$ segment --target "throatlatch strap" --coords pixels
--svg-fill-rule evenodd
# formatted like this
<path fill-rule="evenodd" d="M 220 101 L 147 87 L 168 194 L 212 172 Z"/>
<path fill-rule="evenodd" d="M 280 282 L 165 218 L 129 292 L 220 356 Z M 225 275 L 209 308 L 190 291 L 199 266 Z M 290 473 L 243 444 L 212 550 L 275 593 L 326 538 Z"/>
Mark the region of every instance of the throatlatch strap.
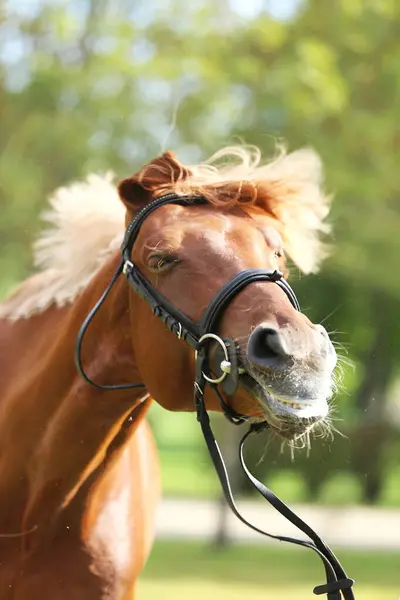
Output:
<path fill-rule="evenodd" d="M 75 346 L 75 362 L 78 372 L 85 381 L 85 382 L 98 389 L 110 391 L 113 390 L 120 390 L 144 388 L 144 384 L 140 383 L 129 383 L 123 384 L 105 385 L 97 383 L 90 378 L 85 371 L 82 361 L 82 347 L 85 334 L 89 325 L 97 312 L 107 297 L 120 274 L 122 273 L 124 262 L 121 260 L 108 286 L 85 319 L 78 333 Z"/>

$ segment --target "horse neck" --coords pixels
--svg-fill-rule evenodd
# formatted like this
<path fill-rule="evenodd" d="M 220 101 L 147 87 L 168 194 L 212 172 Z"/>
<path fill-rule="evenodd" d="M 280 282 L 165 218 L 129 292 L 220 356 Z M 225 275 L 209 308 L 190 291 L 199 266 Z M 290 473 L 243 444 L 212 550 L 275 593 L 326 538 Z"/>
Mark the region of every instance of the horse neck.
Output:
<path fill-rule="evenodd" d="M 29 494 L 24 519 L 24 530 L 34 527 L 39 528 L 69 505 L 88 479 L 93 483 L 110 447 L 115 451 L 124 444 L 127 437 L 143 417 L 148 408 L 135 410 L 146 395 L 145 390 L 104 391 L 91 387 L 78 374 L 74 365 L 74 345 L 78 330 L 83 320 L 110 280 L 117 263 L 116 257 L 108 262 L 68 310 L 61 310 L 57 328 L 58 334 L 30 389 L 35 391 L 29 397 L 29 403 L 34 404 L 36 413 L 35 430 L 43 433 L 35 439 L 32 458 L 27 459 L 27 474 L 29 482 Z M 89 327 L 83 345 L 83 364 L 88 375 L 96 381 L 105 384 L 141 381 L 136 369 L 130 333 L 128 301 L 128 287 L 121 277 L 115 284 L 104 304 Z M 125 421 L 124 436 L 118 436 Z M 46 334 L 52 336 L 53 329 Z M 27 424 L 26 432 L 32 427 Z"/>

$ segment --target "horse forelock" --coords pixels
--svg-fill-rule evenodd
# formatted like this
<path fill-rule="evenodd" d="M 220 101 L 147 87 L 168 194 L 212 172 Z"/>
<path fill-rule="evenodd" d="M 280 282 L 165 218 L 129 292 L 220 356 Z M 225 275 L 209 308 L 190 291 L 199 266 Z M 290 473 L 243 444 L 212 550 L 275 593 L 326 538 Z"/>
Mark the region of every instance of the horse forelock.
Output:
<path fill-rule="evenodd" d="M 219 205 L 223 202 L 230 204 L 247 205 L 247 210 L 254 206 L 273 216 L 279 223 L 279 230 L 283 238 L 286 253 L 303 273 L 317 272 L 321 263 L 328 253 L 328 247 L 320 237 L 330 232 L 330 227 L 325 221 L 330 209 L 330 197 L 324 193 L 322 163 L 316 152 L 311 149 L 303 149 L 287 154 L 284 148 L 280 147 L 277 156 L 271 161 L 263 163 L 259 149 L 254 147 L 233 146 L 224 148 L 209 159 L 208 164 L 189 166 L 192 176 L 176 184 L 186 193 L 196 192 L 205 195 L 210 202 Z"/>
<path fill-rule="evenodd" d="M 276 157 L 267 162 L 263 162 L 259 148 L 252 146 L 230 146 L 222 149 L 211 157 L 207 162 L 196 165 L 182 166 L 170 153 L 166 153 L 148 165 L 134 178 L 138 183 L 145 182 L 146 189 L 150 189 L 154 197 L 172 192 L 182 195 L 200 195 L 206 197 L 209 202 L 221 208 L 241 205 L 251 212 L 251 207 L 256 207 L 277 220 L 284 242 L 286 253 L 300 270 L 306 274 L 318 271 L 321 263 L 328 253 L 328 247 L 321 238 L 331 230 L 325 221 L 330 209 L 330 197 L 324 193 L 322 163 L 317 153 L 309 147 L 288 154 L 283 146 L 279 146 Z"/>
<path fill-rule="evenodd" d="M 300 270 L 306 273 L 317 271 L 322 260 L 327 254 L 325 245 L 321 240 L 321 233 L 327 233 L 330 229 L 324 221 L 329 211 L 329 198 L 323 193 L 321 160 L 312 149 L 304 149 L 288 154 L 282 148 L 273 160 L 262 164 L 259 149 L 249 146 L 232 146 L 220 150 L 205 163 L 184 167 L 177 162 L 183 176 L 176 178 L 169 165 L 164 172 L 170 174 L 170 181 L 155 181 L 151 191 L 154 197 L 173 190 L 177 194 L 204 195 L 211 204 L 219 206 L 243 205 L 248 210 L 255 206 L 278 220 L 286 252 Z M 42 214 L 44 219 L 49 225 L 33 246 L 34 264 L 38 273 L 18 286 L 8 299 L 0 305 L 0 316 L 12 319 L 24 318 L 43 311 L 51 305 L 64 306 L 71 303 L 97 273 L 107 257 L 119 248 L 125 228 L 125 209 L 119 198 L 112 173 L 101 175 L 90 174 L 86 180 L 57 189 L 49 200 L 51 209 Z M 162 156 L 159 161 L 162 172 Z"/>

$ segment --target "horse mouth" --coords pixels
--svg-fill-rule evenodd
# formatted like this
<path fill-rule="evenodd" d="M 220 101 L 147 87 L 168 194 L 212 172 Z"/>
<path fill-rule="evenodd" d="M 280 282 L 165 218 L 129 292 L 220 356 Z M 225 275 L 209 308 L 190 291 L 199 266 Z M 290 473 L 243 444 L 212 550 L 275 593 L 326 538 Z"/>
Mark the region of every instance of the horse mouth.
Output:
<path fill-rule="evenodd" d="M 292 439 L 302 435 L 308 431 L 317 423 L 327 417 L 329 410 L 329 406 L 326 397 L 320 396 L 315 398 L 295 396 L 287 396 L 274 390 L 263 378 L 247 371 L 247 373 L 241 376 L 241 381 L 246 390 L 256 399 L 263 412 L 265 421 L 282 436 L 286 438 Z"/>

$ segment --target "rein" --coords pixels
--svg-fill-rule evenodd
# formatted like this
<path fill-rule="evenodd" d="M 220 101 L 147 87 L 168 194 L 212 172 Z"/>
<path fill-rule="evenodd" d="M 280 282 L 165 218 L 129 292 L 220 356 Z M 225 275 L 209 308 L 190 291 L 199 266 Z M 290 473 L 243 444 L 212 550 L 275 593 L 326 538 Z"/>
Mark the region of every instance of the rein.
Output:
<path fill-rule="evenodd" d="M 353 585 L 355 580 L 348 578 L 340 563 L 329 547 L 316 533 L 270 490 L 251 474 L 245 463 L 243 453 L 244 445 L 249 436 L 269 428 L 266 422 L 253 423 L 240 442 L 239 451 L 241 465 L 252 486 L 282 515 L 309 537 L 310 541 L 267 533 L 245 519 L 238 510 L 232 492 L 226 466 L 211 427 L 204 399 L 205 386 L 210 385 L 218 396 L 224 416 L 233 423 L 239 425 L 249 420 L 246 416 L 238 414 L 224 400 L 218 386 L 229 396 L 234 394 L 240 382 L 240 377 L 245 371 L 240 365 L 238 351 L 233 339 L 219 337 L 214 332 L 222 313 L 237 294 L 250 283 L 261 281 L 272 282 L 281 288 L 297 311 L 301 310 L 295 294 L 278 270 L 250 269 L 242 271 L 225 284 L 213 298 L 199 322 L 192 321 L 160 294 L 141 273 L 131 259 L 132 249 L 144 220 L 155 210 L 163 205 L 174 204 L 189 206 L 208 202 L 202 197 L 188 197 L 169 194 L 149 203 L 139 211 L 128 225 L 121 248 L 121 260 L 108 286 L 83 323 L 78 333 L 75 350 L 75 361 L 79 373 L 87 383 L 101 390 L 118 390 L 144 388 L 143 383 L 126 383 L 114 385 L 103 385 L 92 381 L 85 372 L 82 362 L 82 347 L 84 336 L 91 321 L 105 300 L 119 276 L 124 274 L 129 284 L 139 296 L 149 304 L 153 312 L 177 338 L 185 341 L 195 349 L 196 369 L 194 384 L 194 401 L 197 415 L 208 450 L 228 504 L 232 511 L 245 525 L 267 537 L 306 547 L 316 552 L 323 562 L 326 576 L 326 583 L 315 587 L 313 591 L 317 596 L 326 594 L 327 600 L 354 600 Z M 209 342 L 217 342 L 216 353 L 209 357 Z"/>

